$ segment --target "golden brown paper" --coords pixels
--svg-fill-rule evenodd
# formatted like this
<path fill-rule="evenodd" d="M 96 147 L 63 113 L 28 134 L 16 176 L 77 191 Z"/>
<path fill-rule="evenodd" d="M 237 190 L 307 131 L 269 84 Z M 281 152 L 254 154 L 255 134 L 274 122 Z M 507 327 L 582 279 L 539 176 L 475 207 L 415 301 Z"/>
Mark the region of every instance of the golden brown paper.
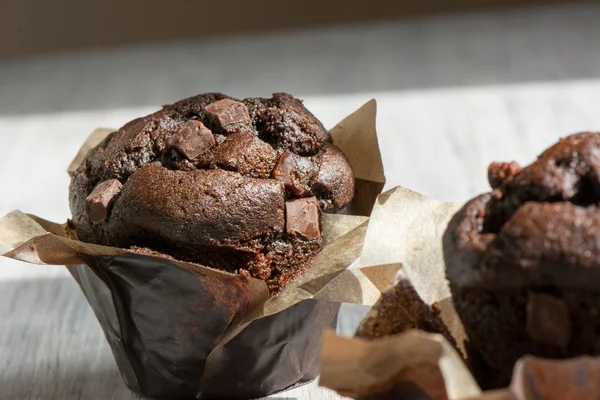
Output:
<path fill-rule="evenodd" d="M 458 355 L 442 336 L 428 334 L 418 331 L 407 331 L 398 335 L 367 341 L 361 339 L 341 337 L 332 332 L 326 332 L 323 343 L 320 385 L 333 389 L 342 395 L 358 399 L 362 397 L 388 399 L 402 399 L 425 398 L 433 400 L 507 400 L 600 399 L 600 357 L 583 356 L 564 360 L 551 360 L 528 356 L 523 357 L 515 366 L 510 386 L 505 389 L 481 393 L 476 383 Z"/>
<path fill-rule="evenodd" d="M 311 268 L 295 281 L 283 290 L 281 294 L 268 300 L 264 308 L 264 315 L 270 315 L 279 312 L 296 303 L 302 300 L 311 298 L 331 281 L 346 269 L 359 256 L 366 230 L 367 222 L 363 222 L 359 226 L 325 246 L 317 256 L 313 259 Z M 339 301 L 332 298 L 331 301 Z"/>
<path fill-rule="evenodd" d="M 13 211 L 0 220 L 0 250 L 3 256 L 34 264 L 49 265 L 68 265 L 85 263 L 85 255 L 114 255 L 128 252 L 125 250 L 81 242 L 70 237 L 69 232 L 64 225 L 57 224 L 17 211 Z"/>
<path fill-rule="evenodd" d="M 450 292 L 446 278 L 442 251 L 441 238 L 449 221 L 461 205 L 453 203 L 445 203 L 437 201 L 405 188 L 397 187 L 379 195 L 373 209 L 359 262 L 360 267 L 390 264 L 401 264 L 403 274 L 411 283 L 424 302 L 429 305 L 436 303 L 442 312 L 441 317 L 462 350 L 464 338 L 464 330 L 452 304 Z"/>
<path fill-rule="evenodd" d="M 499 390 L 497 391 L 485 392 L 480 396 L 476 398 L 472 398 L 468 400 L 529 400 L 527 399 L 517 399 L 510 391 L 506 390 Z M 536 399 L 531 399 L 534 400 Z"/>
<path fill-rule="evenodd" d="M 396 385 L 402 382 L 416 382 L 419 387 L 433 399 L 444 399 L 455 400 L 480 395 L 480 390 L 459 356 L 441 335 L 434 335 L 416 331 L 408 331 L 400 335 L 367 341 L 362 339 L 341 337 L 332 332 L 325 333 L 321 357 L 321 374 L 319 384 L 334 390 L 342 395 L 355 398 L 392 389 Z M 416 369 L 419 373 L 410 373 Z"/>
<path fill-rule="evenodd" d="M 335 278 L 313 296 L 316 299 L 366 305 L 374 305 L 380 297 L 381 293 L 389 286 L 398 272 L 401 268 L 401 264 L 391 264 L 386 265 L 361 268 L 345 269 Z"/>
<path fill-rule="evenodd" d="M 368 217 L 354 215 L 332 214 L 325 213 L 322 217 L 322 235 L 323 243 L 327 244 L 349 232 L 363 223 L 368 221 Z"/>
<path fill-rule="evenodd" d="M 465 332 L 454 308 L 446 279 L 441 242 L 441 237 L 449 220 L 460 206 L 456 204 L 439 202 L 402 187 L 395 187 L 378 196 L 372 211 L 360 257 L 357 264 L 359 268 L 345 270 L 316 294 L 315 298 L 358 304 L 373 305 L 379 298 L 382 291 L 392 284 L 396 275 L 401 271 L 402 279 L 408 279 L 422 299 L 429 305 L 435 304 L 441 311 L 440 316 L 455 340 L 460 350 L 464 352 Z"/>
<path fill-rule="evenodd" d="M 397 263 L 401 263 L 407 276 L 423 300 L 428 304 L 432 304 L 450 296 L 450 292 L 446 282 L 441 243 L 441 237 L 452 215 L 461 207 L 457 204 L 439 202 L 402 187 L 397 187 L 379 195 L 375 204 L 360 260 L 361 267 Z"/>
<path fill-rule="evenodd" d="M 341 149 L 349 160 L 353 167 L 355 178 L 385 184 L 385 178 L 384 170 L 377 138 L 377 134 L 375 130 L 377 110 L 376 101 L 372 99 L 352 114 L 339 123 L 333 128 L 330 131 L 334 144 Z"/>
<path fill-rule="evenodd" d="M 18 246 L 37 236 L 45 234 L 46 230 L 33 220 L 26 215 L 19 211 L 12 211 L 0 220 L 0 232 L 2 232 L 2 239 L 0 242 L 0 253 L 4 254 Z"/>
<path fill-rule="evenodd" d="M 361 108 L 338 124 L 330 131 L 334 144 L 344 152 L 353 167 L 355 177 L 356 191 L 354 199 L 350 205 L 344 208 L 343 212 L 348 214 L 369 216 L 376 197 L 382 191 L 386 181 L 376 132 L 373 128 L 376 124 L 376 103 L 374 99 L 365 104 Z"/>

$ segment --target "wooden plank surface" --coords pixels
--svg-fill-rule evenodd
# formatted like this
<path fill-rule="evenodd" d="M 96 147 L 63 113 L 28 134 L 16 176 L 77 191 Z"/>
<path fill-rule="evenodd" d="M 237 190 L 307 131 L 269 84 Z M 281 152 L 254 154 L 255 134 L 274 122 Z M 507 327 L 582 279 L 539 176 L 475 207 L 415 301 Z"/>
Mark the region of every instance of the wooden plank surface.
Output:
<path fill-rule="evenodd" d="M 195 93 L 217 90 L 237 96 L 266 95 L 275 91 L 289 91 L 305 99 L 306 105 L 329 127 L 374 96 L 379 104 L 378 126 L 389 186 L 402 185 L 442 200 L 461 201 L 487 189 L 485 169 L 491 160 L 515 160 L 525 164 L 559 137 L 580 130 L 600 130 L 600 5 L 577 6 L 435 18 L 348 29 L 344 28 L 263 37 L 151 46 L 109 52 L 92 52 L 0 63 L 0 136 L 2 147 L 0 162 L 0 215 L 17 208 L 60 222 L 69 216 L 67 201 L 68 177 L 64 171 L 86 134 L 98 126 L 118 126 L 165 103 Z M 0 271 L 0 399 L 134 399 L 122 383 L 96 320 L 75 284 L 61 267 L 29 266 L 1 258 Z M 314 383 L 273 397 L 283 399 L 341 399 Z M 349 333 L 361 314 L 348 311 L 340 322 Z"/>

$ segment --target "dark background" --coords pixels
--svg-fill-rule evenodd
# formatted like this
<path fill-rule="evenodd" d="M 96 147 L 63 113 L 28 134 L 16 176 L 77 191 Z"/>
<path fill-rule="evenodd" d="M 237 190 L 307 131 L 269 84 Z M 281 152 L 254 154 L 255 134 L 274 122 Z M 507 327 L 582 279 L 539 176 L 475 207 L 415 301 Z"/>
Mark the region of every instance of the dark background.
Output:
<path fill-rule="evenodd" d="M 408 16 L 419 16 L 439 13 L 529 6 L 542 4 L 573 3 L 567 0 L 421 0 L 417 1 L 397 0 L 238 0 L 210 1 L 202 0 L 91 0 L 1 0 L 0 5 L 0 58 L 10 58 L 57 51 L 87 48 L 109 47 L 128 44 L 175 40 L 196 39 L 205 37 L 270 31 L 282 29 L 296 29 L 370 21 L 387 20 Z"/>

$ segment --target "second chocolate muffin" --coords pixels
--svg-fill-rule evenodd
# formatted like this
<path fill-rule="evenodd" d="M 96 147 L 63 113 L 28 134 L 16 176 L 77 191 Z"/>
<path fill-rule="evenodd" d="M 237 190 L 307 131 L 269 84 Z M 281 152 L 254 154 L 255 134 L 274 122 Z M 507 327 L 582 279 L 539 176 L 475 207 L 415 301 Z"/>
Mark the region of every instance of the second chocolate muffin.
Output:
<path fill-rule="evenodd" d="M 443 334 L 451 344 L 456 347 L 455 341 L 439 316 L 440 312 L 436 306 L 429 306 L 422 300 L 410 282 L 405 279 L 397 279 L 391 287 L 384 291 L 378 301 L 365 316 L 359 325 L 355 334 L 356 337 L 369 340 L 399 334 L 412 329 L 416 329 L 431 333 Z"/>
<path fill-rule="evenodd" d="M 492 163 L 488 172 L 492 192 L 476 197 L 465 205 L 451 220 L 443 238 L 444 256 L 454 302 L 469 339 L 470 361 L 481 384 L 487 389 L 508 384 L 516 361 L 527 354 L 550 358 L 566 358 L 586 354 L 600 354 L 600 207 L 600 133 L 587 132 L 566 137 L 540 155 L 534 163 L 522 169 L 514 163 Z"/>
<path fill-rule="evenodd" d="M 189 98 L 164 107 L 151 115 L 131 121 L 90 151 L 72 177 L 70 188 L 72 223 L 82 241 L 127 248 L 152 254 L 159 252 L 179 259 L 265 280 L 273 293 L 278 291 L 308 267 L 311 258 L 322 248 L 320 212 L 342 207 L 351 201 L 354 194 L 354 176 L 349 162 L 340 150 L 332 145 L 330 135 L 320 122 L 293 96 L 283 93 L 274 94 L 271 99 L 255 98 L 237 100 L 219 93 L 208 93 Z"/>

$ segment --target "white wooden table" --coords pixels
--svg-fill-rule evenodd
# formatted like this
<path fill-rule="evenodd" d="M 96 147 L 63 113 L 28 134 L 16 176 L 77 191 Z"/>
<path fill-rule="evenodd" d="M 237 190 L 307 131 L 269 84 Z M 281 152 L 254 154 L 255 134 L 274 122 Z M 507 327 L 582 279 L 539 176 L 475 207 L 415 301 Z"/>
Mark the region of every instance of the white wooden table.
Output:
<path fill-rule="evenodd" d="M 16 208 L 59 222 L 68 218 L 66 167 L 86 134 L 98 126 L 117 127 L 137 116 L 153 111 L 160 104 L 205 91 L 220 91 L 236 96 L 267 95 L 275 91 L 288 91 L 306 100 L 307 106 L 330 127 L 373 96 L 378 100 L 380 140 L 389 186 L 402 185 L 442 200 L 462 201 L 486 189 L 485 169 L 491 160 L 513 160 L 526 164 L 561 135 L 600 128 L 600 5 L 581 5 L 486 14 L 467 14 L 365 26 L 263 36 L 90 52 L 0 63 L 0 135 L 3 153 L 0 159 L 0 215 Z M 122 382 L 99 326 L 75 283 L 62 267 L 31 266 L 0 259 L 0 399 L 134 399 Z M 283 399 L 341 399 L 330 391 L 319 389 L 314 383 L 273 397 Z M 348 332 L 361 314 L 346 313 L 340 322 Z"/>

